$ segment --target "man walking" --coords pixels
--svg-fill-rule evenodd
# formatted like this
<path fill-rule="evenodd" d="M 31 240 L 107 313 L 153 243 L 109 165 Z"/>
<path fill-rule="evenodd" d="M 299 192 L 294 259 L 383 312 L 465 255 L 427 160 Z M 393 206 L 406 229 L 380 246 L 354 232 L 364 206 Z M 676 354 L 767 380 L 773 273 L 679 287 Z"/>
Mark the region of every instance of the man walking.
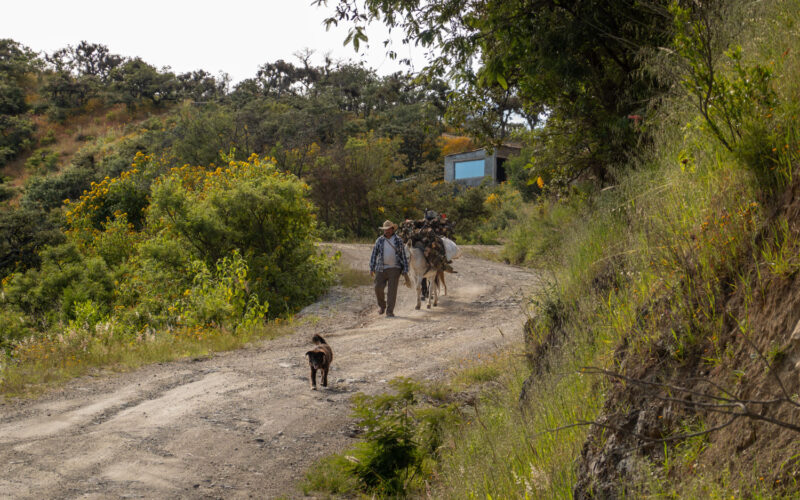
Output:
<path fill-rule="evenodd" d="M 386 312 L 386 317 L 393 317 L 398 285 L 401 273 L 408 283 L 407 273 L 409 268 L 402 241 L 395 233 L 397 226 L 387 219 L 380 229 L 384 231 L 383 235 L 378 237 L 373 248 L 370 260 L 370 274 L 375 280 L 375 292 L 379 308 L 379 314 Z M 388 285 L 388 297 L 384 297 L 384 288 Z"/>

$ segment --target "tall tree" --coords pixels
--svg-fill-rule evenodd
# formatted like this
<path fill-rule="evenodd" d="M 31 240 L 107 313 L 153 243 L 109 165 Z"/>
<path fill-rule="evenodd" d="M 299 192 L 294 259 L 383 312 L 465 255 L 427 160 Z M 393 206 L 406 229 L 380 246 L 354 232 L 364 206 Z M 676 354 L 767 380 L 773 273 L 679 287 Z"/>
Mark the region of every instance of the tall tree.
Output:
<path fill-rule="evenodd" d="M 112 71 L 109 78 L 113 81 L 112 87 L 118 94 L 121 101 L 132 107 L 143 100 L 148 100 L 157 105 L 167 101 L 174 101 L 178 94 L 178 83 L 173 73 L 167 72 L 161 72 L 138 57 L 127 61 Z"/>
<path fill-rule="evenodd" d="M 671 37 L 671 20 L 665 0 L 365 0 L 337 0 L 332 16 L 326 21 L 329 25 L 344 22 L 352 24 L 347 40 L 355 44 L 366 40 L 364 25 L 375 20 L 404 31 L 408 40 L 425 47 L 438 47 L 440 54 L 429 62 L 428 72 L 435 74 L 449 74 L 460 87 L 476 83 L 484 87 L 515 88 L 524 109 L 544 111 L 581 124 L 575 129 L 590 133 L 592 164 L 597 176 L 604 180 L 609 165 L 623 160 L 639 139 L 636 129 L 626 116 L 642 113 L 649 99 L 661 91 L 643 69 L 640 57 L 643 49 L 666 45 Z M 317 0 L 316 4 L 327 4 L 329 0 Z"/>
<path fill-rule="evenodd" d="M 30 89 L 29 76 L 41 67 L 41 60 L 28 48 L 10 39 L 0 39 L 0 167 L 29 146 L 32 141 L 35 125 L 25 114 L 29 107 L 26 99 L 26 95 Z"/>
<path fill-rule="evenodd" d="M 60 49 L 46 56 L 46 60 L 51 64 L 56 71 L 65 71 L 73 73 L 77 76 L 89 76 L 96 77 L 103 81 L 107 80 L 112 70 L 122 64 L 124 60 L 120 55 L 111 54 L 107 46 L 100 44 L 90 43 L 82 40 L 77 47 L 70 46 Z"/>

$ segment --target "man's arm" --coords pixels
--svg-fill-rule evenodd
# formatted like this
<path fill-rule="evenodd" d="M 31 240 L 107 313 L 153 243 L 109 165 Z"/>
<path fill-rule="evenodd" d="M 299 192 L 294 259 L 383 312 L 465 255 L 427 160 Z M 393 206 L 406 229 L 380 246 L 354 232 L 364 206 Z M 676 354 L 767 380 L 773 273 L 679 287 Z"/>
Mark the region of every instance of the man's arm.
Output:
<path fill-rule="evenodd" d="M 370 259 L 369 268 L 370 266 L 370 275 L 373 277 L 377 266 L 377 260 L 379 251 L 378 246 L 380 242 L 380 236 L 376 241 L 375 245 L 373 247 Z"/>

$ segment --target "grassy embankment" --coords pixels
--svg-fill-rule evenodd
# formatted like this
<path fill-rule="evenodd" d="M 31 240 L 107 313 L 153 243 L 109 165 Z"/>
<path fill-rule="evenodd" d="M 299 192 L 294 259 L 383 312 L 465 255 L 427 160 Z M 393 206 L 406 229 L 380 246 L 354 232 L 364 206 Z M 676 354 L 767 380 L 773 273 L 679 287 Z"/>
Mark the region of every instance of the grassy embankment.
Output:
<path fill-rule="evenodd" d="M 791 218 L 800 154 L 800 130 L 798 124 L 800 57 L 794 50 L 800 11 L 796 3 L 772 2 L 739 13 L 710 27 L 723 39 L 729 35 L 732 43 L 715 47 L 715 76 L 709 89 L 719 101 L 703 113 L 695 106 L 699 88 L 670 96 L 649 123 L 655 139 L 647 161 L 621 168 L 615 188 L 558 202 L 542 203 L 511 232 L 505 255 L 509 260 L 552 270 L 549 289 L 536 299 L 539 311 L 527 330 L 527 345 L 486 365 L 470 368 L 445 387 L 398 390 L 404 404 L 386 405 L 386 400 L 357 398 L 355 414 L 371 427 L 365 441 L 346 453 L 323 460 L 309 475 L 305 490 L 460 498 L 571 498 L 578 478 L 578 461 L 593 427 L 590 444 L 600 449 L 614 432 L 586 424 L 635 410 L 623 396 L 637 387 L 585 372 L 590 366 L 679 386 L 687 382 L 687 373 L 738 395 L 763 389 L 762 399 L 781 393 L 775 385 L 753 385 L 786 366 L 793 354 L 784 334 L 760 328 L 758 306 L 785 299 L 769 295 L 772 287 L 782 290 L 791 313 L 800 267 L 800 226 Z M 717 414 L 683 403 L 672 414 L 664 413 L 664 395 L 654 390 L 645 399 L 662 411 L 658 445 L 642 449 L 627 476 L 614 478 L 618 494 L 639 498 L 790 498 L 798 492 L 797 448 L 787 428 L 765 424 L 739 452 L 729 452 L 725 443 L 739 439 L 740 428 L 726 427 L 714 433 L 702 433 L 717 424 Z M 691 68 L 692 40 L 683 40 L 685 50 L 669 64 L 686 63 L 683 81 L 703 70 L 701 61 Z M 381 457 L 406 445 L 407 461 L 389 464 Z M 795 409 L 786 408 L 775 414 L 790 424 L 800 423 Z M 759 454 L 772 439 L 789 441 L 788 447 Z M 476 397 L 463 385 L 480 382 L 483 390 Z M 743 49 L 725 56 L 720 51 L 738 45 Z M 392 424 L 404 432 L 392 434 Z M 723 122 L 726 130 L 712 130 Z M 519 400 L 525 385 L 525 402 Z"/>

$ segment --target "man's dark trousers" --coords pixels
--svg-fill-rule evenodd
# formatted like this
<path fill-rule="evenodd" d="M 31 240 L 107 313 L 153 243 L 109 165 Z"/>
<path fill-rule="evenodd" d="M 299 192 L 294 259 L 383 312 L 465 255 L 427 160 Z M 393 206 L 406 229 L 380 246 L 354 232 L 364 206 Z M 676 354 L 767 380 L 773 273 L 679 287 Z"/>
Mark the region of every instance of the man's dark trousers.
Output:
<path fill-rule="evenodd" d="M 392 314 L 395 306 L 398 286 L 401 273 L 400 268 L 389 268 L 375 274 L 375 292 L 378 304 L 382 311 L 385 309 L 387 315 Z M 384 289 L 388 282 L 388 297 L 384 298 Z"/>

